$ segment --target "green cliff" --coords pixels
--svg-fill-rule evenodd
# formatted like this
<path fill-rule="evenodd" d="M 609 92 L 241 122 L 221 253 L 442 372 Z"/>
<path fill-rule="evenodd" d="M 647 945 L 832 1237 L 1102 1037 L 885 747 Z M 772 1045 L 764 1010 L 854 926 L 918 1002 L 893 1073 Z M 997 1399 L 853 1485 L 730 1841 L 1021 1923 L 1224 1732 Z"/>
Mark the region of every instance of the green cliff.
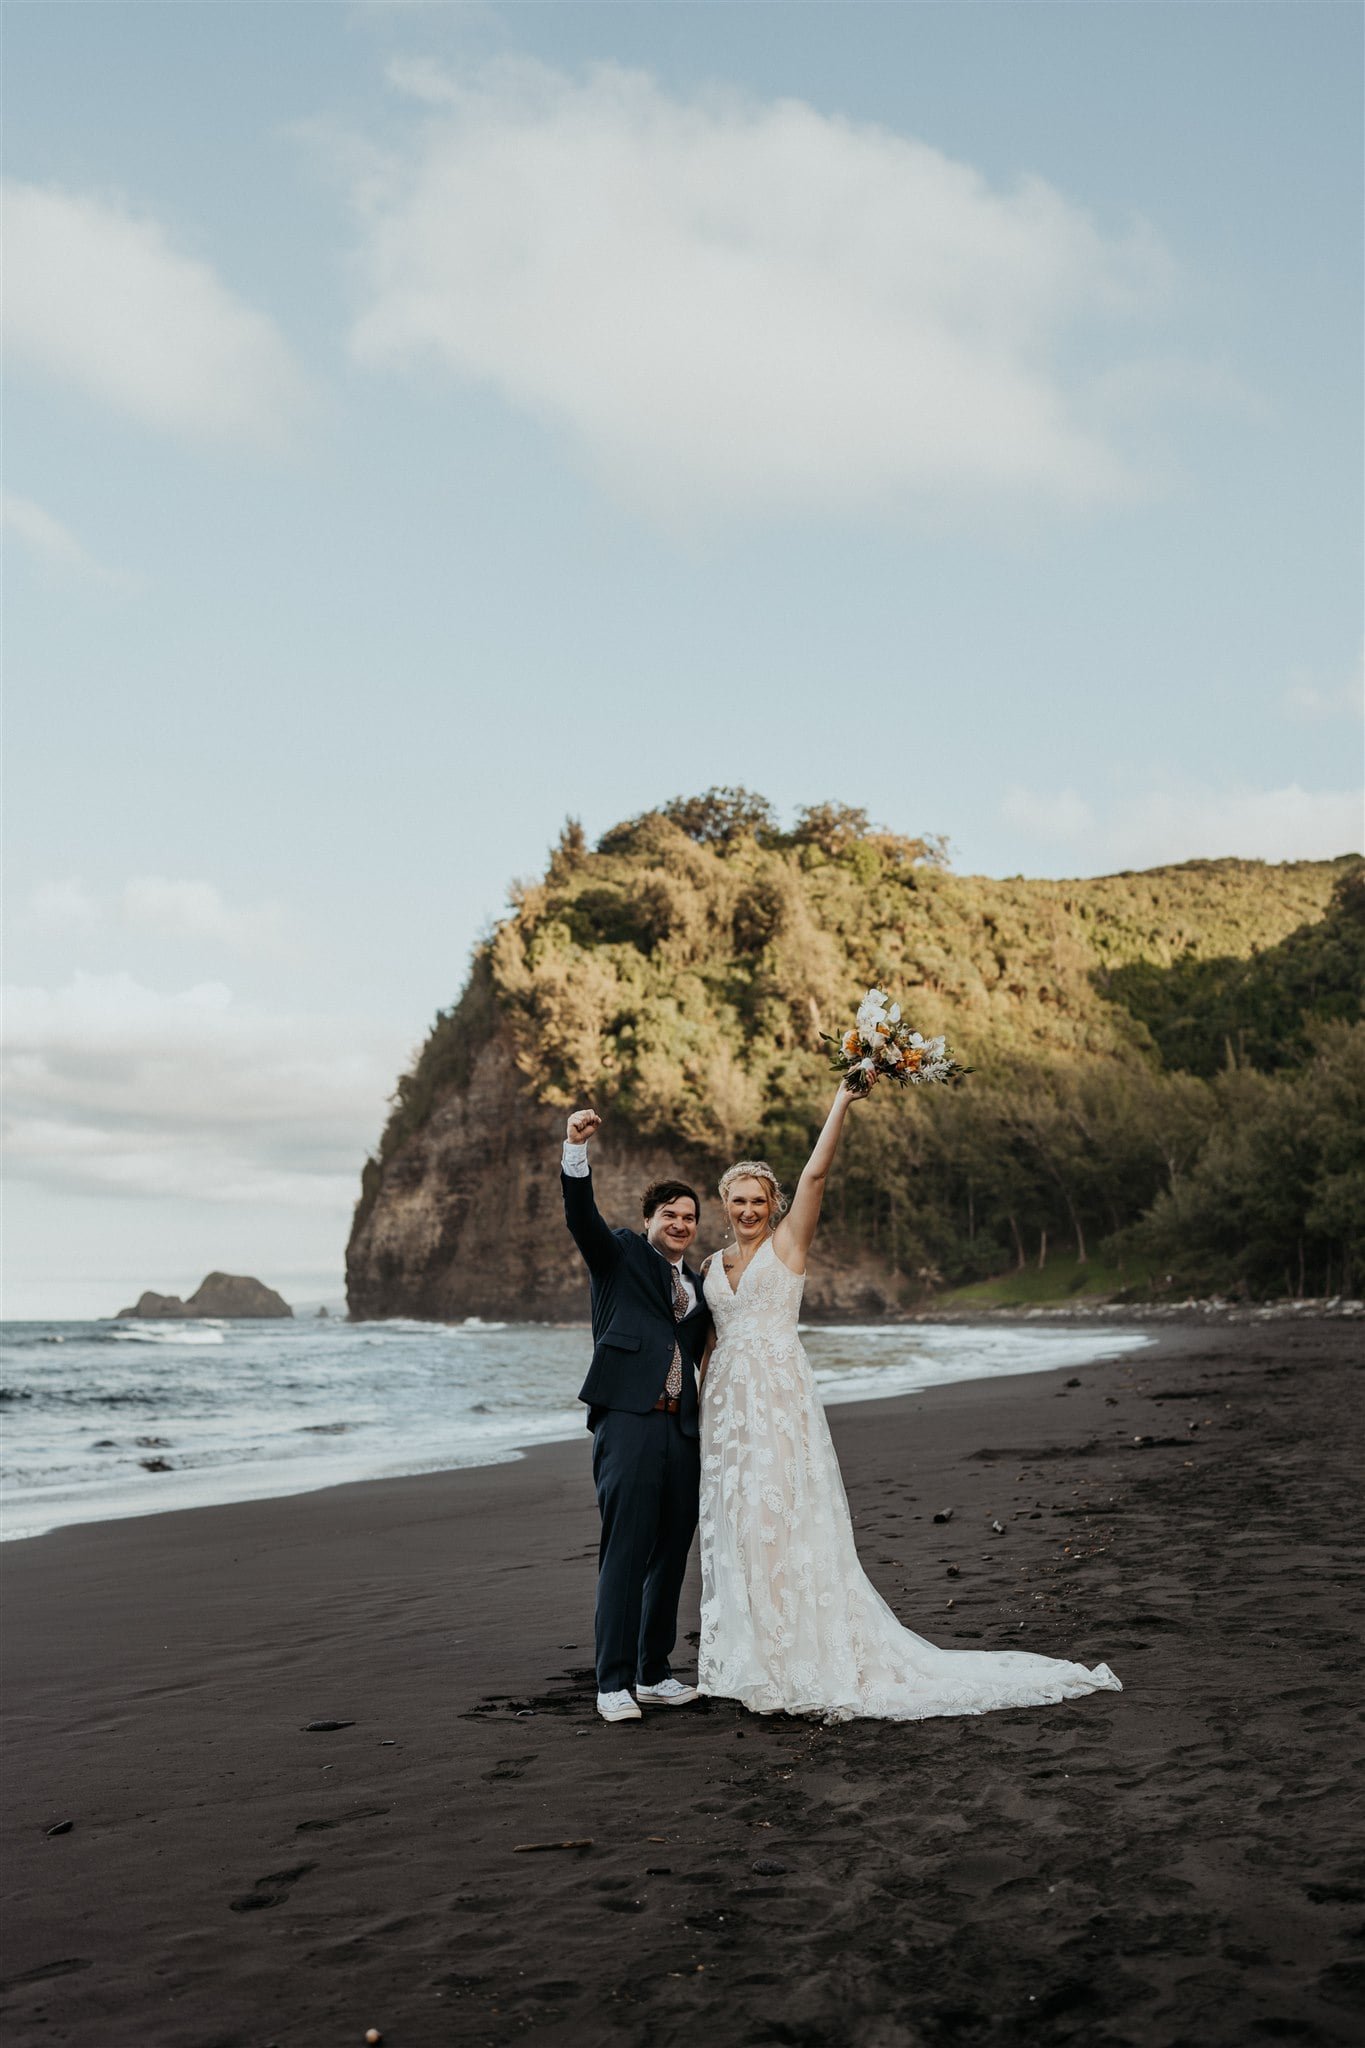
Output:
<path fill-rule="evenodd" d="M 861 812 L 826 804 L 782 832 L 761 798 L 717 790 L 616 826 L 592 849 L 570 821 L 539 882 L 517 889 L 508 915 L 476 953 L 462 998 L 439 1015 L 412 1071 L 400 1079 L 378 1157 L 366 1165 L 347 1261 L 352 1315 L 580 1314 L 583 1286 L 559 1220 L 554 1153 L 565 1107 L 590 1100 L 606 1117 L 598 1171 L 604 1209 L 632 1221 L 635 1190 L 656 1167 L 687 1168 L 708 1188 L 730 1157 L 763 1154 L 787 1178 L 796 1173 L 833 1087 L 819 1035 L 843 1027 L 869 985 L 890 989 L 924 1033 L 943 1032 L 975 1071 L 961 1090 L 879 1092 L 856 1116 L 833 1184 L 810 1300 L 814 1313 L 892 1313 L 938 1291 L 1051 1260 L 1079 1284 L 1227 1287 L 1255 1293 L 1346 1290 L 1365 1262 L 1365 866 L 1358 857 L 1277 865 L 1226 859 L 1080 881 L 998 880 L 952 873 L 938 844 L 873 829 Z M 710 1208 L 701 1239 L 716 1242 L 720 1215 Z"/>

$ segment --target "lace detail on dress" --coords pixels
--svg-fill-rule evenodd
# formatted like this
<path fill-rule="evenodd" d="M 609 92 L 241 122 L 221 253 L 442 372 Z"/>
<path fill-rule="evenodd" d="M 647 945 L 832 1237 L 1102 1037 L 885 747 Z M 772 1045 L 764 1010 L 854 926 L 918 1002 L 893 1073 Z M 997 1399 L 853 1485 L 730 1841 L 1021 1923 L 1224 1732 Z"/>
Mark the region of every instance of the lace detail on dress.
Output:
<path fill-rule="evenodd" d="M 710 1262 L 703 1287 L 718 1333 L 702 1392 L 700 1526 L 702 1584 L 699 1684 L 704 1693 L 738 1699 L 752 1711 L 912 1719 L 1058 1701 L 1098 1689 L 1122 1689 L 1113 1673 L 1022 1651 L 943 1651 L 902 1626 L 861 1570 L 839 1466 L 797 1323 L 805 1278 L 786 1268 L 768 1240 L 733 1287 L 718 1253 Z"/>

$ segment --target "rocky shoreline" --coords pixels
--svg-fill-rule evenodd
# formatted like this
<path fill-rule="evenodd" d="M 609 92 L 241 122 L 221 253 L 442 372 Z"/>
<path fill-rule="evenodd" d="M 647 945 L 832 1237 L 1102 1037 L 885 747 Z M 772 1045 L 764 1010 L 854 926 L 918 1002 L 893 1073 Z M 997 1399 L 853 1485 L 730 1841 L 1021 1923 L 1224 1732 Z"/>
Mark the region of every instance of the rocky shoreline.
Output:
<path fill-rule="evenodd" d="M 889 1323 L 1007 1323 L 1043 1321 L 1066 1324 L 1085 1324 L 1097 1321 L 1176 1324 L 1255 1324 L 1267 1322 L 1365 1317 L 1365 1301 L 1351 1297 L 1311 1298 L 1258 1302 L 1237 1302 L 1215 1296 L 1204 1299 L 1187 1298 L 1179 1301 L 1137 1302 L 1110 1299 L 1090 1304 L 925 1308 L 906 1316 L 886 1319 Z"/>

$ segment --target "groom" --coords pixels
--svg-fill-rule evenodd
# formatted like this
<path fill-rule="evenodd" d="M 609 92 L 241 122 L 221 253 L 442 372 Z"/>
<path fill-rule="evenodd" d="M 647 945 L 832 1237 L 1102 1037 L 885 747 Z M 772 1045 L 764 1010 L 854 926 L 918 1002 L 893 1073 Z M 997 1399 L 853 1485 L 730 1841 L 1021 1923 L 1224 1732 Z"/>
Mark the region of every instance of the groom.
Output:
<path fill-rule="evenodd" d="M 640 1703 L 678 1705 L 694 1701 L 699 1693 L 671 1676 L 668 1661 L 676 1636 L 678 1602 L 698 1517 L 699 1437 L 696 1372 L 711 1325 L 699 1278 L 682 1259 L 698 1230 L 699 1204 L 695 1191 L 679 1180 L 657 1182 L 643 1194 L 644 1233 L 609 1228 L 596 1209 L 586 1146 L 602 1121 L 595 1111 L 579 1110 L 568 1121 L 561 1176 L 566 1222 L 590 1273 L 594 1353 L 581 1393 L 594 1441 L 593 1470 L 602 1524 L 596 1606 L 597 1712 L 609 1723 L 641 1718 Z"/>

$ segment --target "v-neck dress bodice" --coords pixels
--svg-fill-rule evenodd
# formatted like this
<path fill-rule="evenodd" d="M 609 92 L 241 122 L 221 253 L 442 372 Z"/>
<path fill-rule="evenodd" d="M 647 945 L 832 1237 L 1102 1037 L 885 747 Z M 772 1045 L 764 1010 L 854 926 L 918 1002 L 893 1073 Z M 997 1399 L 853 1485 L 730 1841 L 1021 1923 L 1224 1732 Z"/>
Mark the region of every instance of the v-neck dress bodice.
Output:
<path fill-rule="evenodd" d="M 725 1334 L 738 1338 L 747 1330 L 768 1346 L 797 1343 L 797 1325 L 806 1276 L 793 1273 L 777 1255 L 771 1237 L 752 1256 L 740 1275 L 732 1279 L 720 1254 L 713 1259 L 705 1284 L 707 1301 L 716 1324 L 718 1340 Z"/>

